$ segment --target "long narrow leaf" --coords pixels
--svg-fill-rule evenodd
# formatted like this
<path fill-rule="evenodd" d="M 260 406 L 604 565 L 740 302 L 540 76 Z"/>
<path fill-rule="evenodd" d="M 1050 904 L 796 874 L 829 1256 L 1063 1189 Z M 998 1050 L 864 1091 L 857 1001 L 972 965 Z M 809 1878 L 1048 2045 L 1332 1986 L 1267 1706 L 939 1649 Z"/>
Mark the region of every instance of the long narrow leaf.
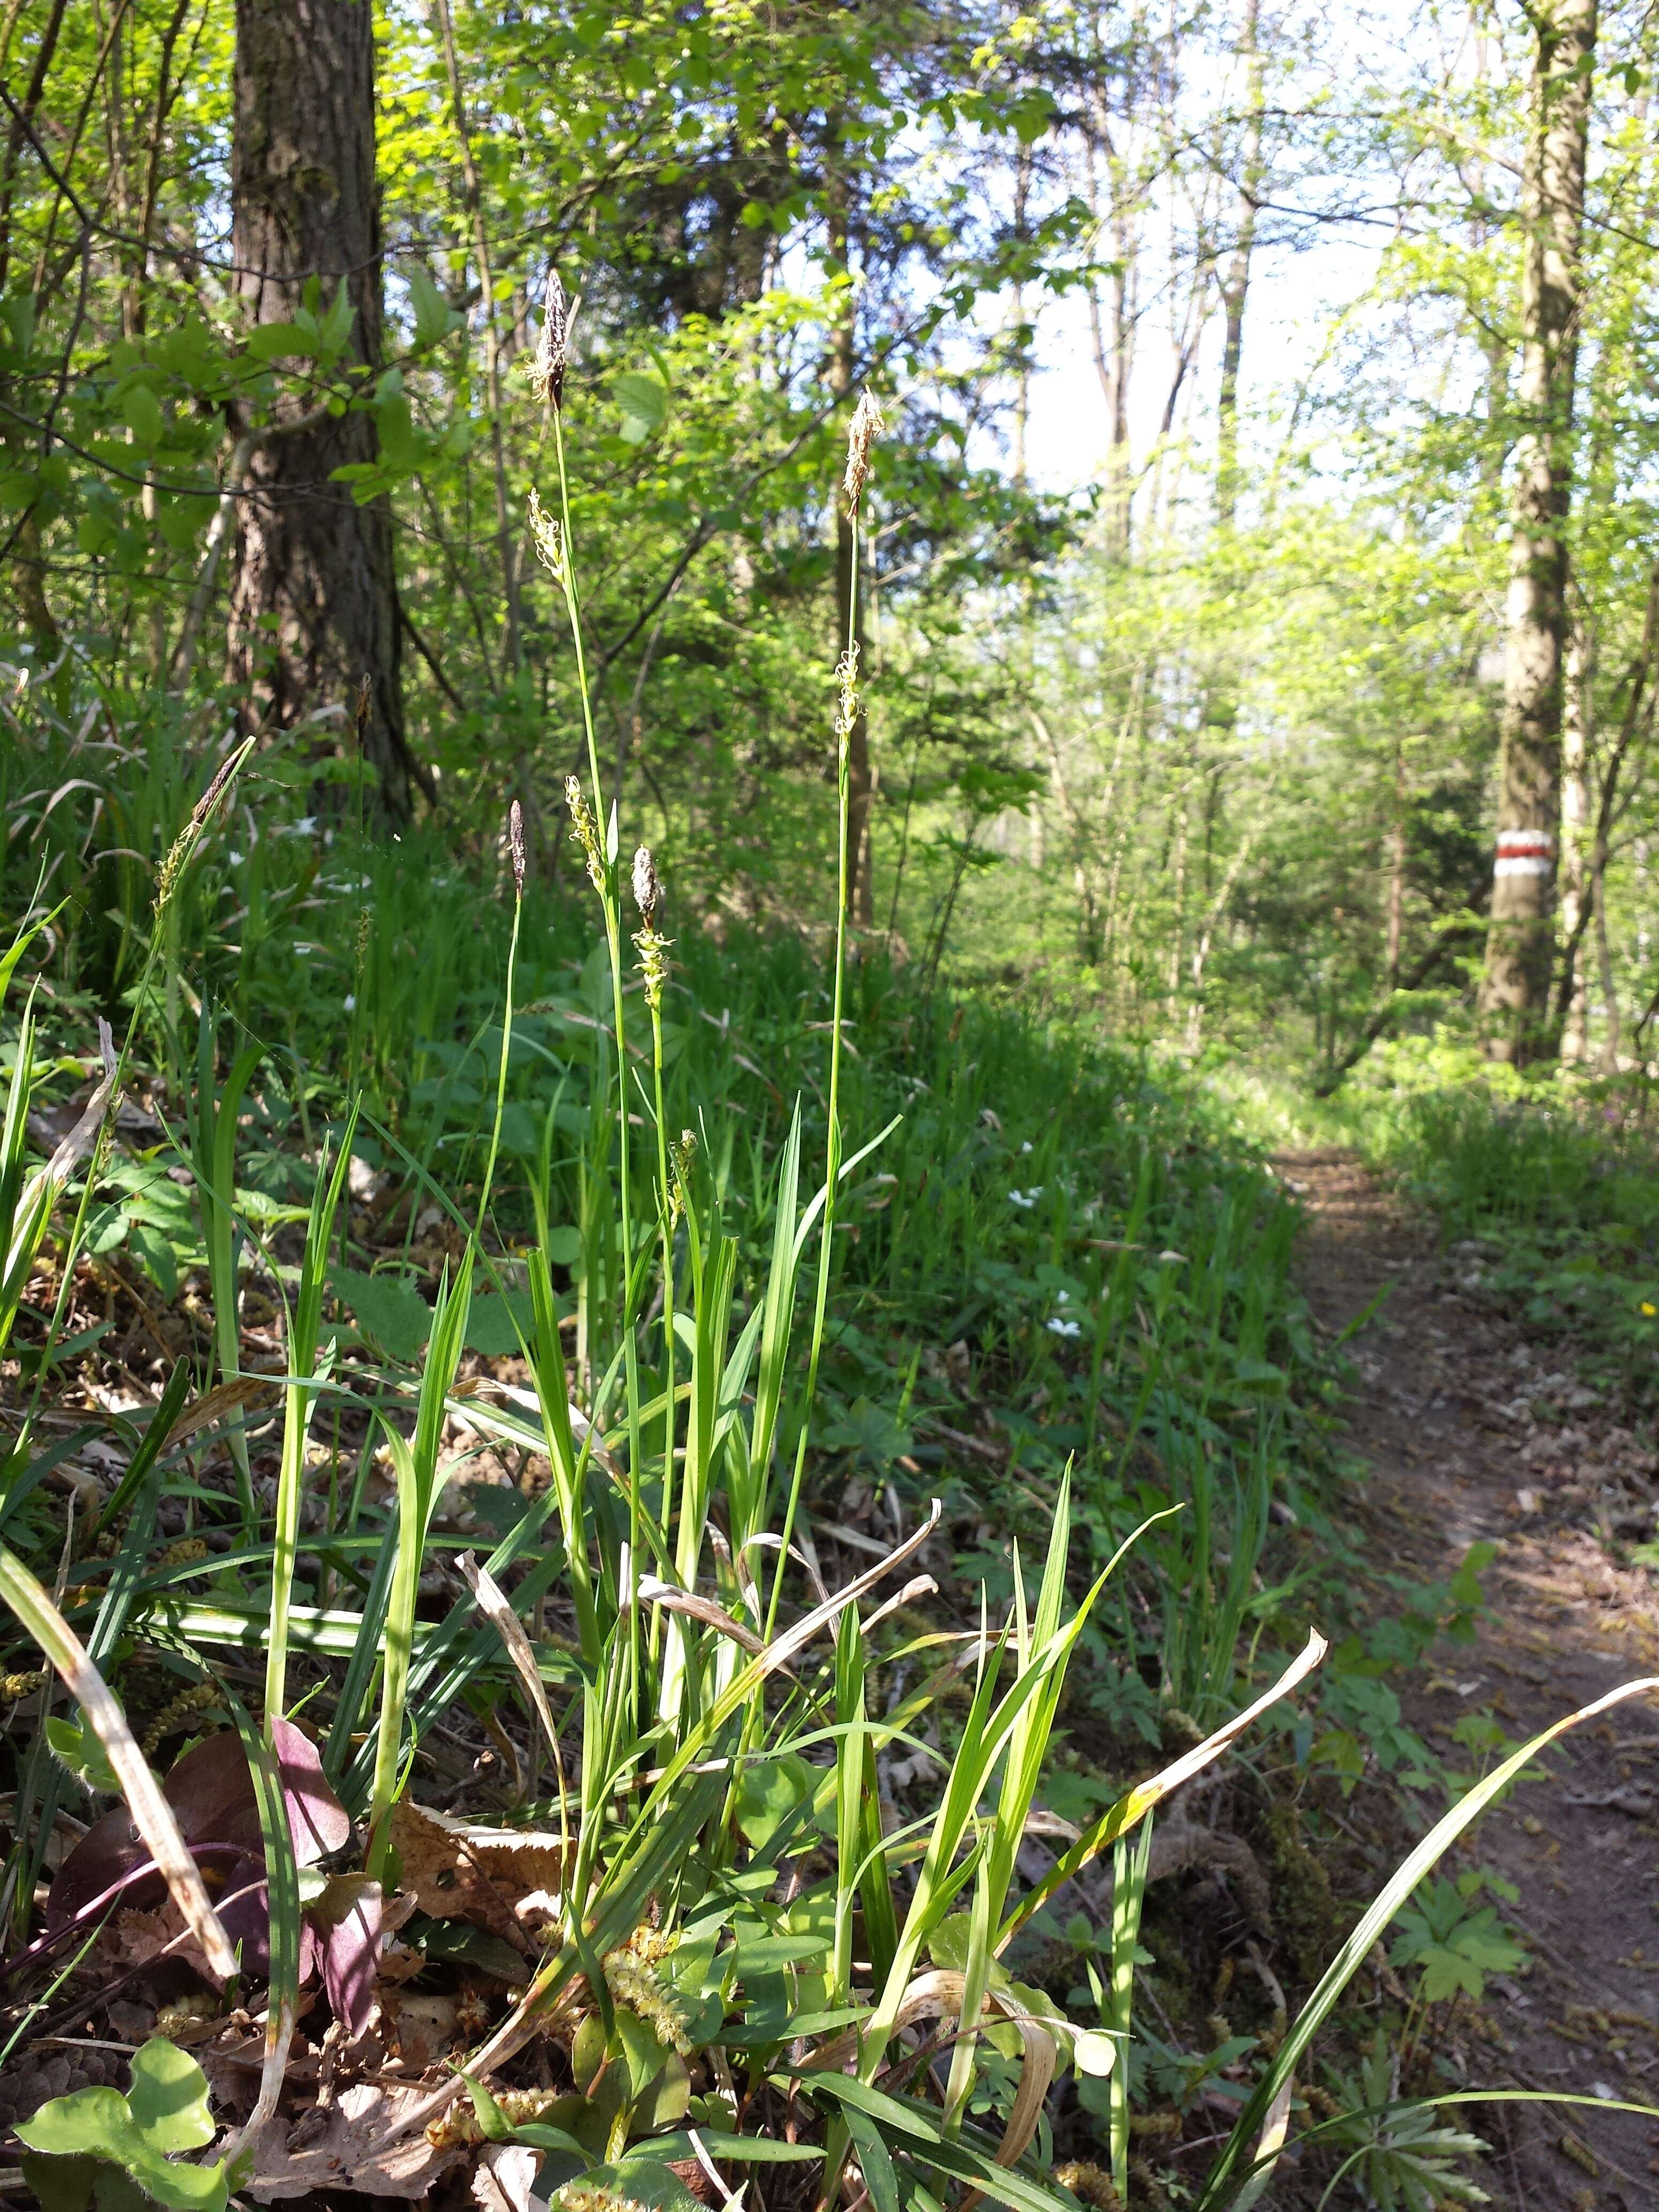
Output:
<path fill-rule="evenodd" d="M 98 1739 L 119 1783 L 135 1826 L 214 1972 L 228 1982 L 238 1972 L 235 1954 L 184 1840 L 175 1816 L 138 1748 L 118 1703 L 45 1589 L 9 1548 L 0 1545 L 0 1595 L 38 1643 L 76 1700 Z"/>
<path fill-rule="evenodd" d="M 1339 1950 L 1237 2121 L 1198 2197 L 1196 2212 L 1215 2212 L 1219 2206 L 1252 2202 L 1271 2173 L 1276 2146 L 1246 2182 L 1245 2176 L 1276 2100 L 1352 1977 L 1395 1917 L 1445 1851 L 1547 1746 L 1565 1733 L 1635 1695 L 1659 1692 L 1659 1676 L 1628 1682 L 1553 1723 L 1495 1768 L 1446 1813 L 1396 1869 Z"/>

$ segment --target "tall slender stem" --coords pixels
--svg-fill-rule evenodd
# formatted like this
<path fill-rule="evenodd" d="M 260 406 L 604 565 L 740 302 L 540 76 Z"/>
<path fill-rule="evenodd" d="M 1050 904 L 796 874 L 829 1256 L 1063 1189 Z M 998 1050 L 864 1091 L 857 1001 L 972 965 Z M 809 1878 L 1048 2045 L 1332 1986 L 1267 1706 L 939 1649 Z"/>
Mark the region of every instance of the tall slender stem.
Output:
<path fill-rule="evenodd" d="M 616 832 L 605 807 L 585 650 L 570 514 L 562 411 L 556 404 L 552 410 L 562 547 L 561 578 L 573 640 L 596 819 L 603 842 L 604 887 L 601 895 L 611 963 L 618 1092 L 619 1211 L 622 1251 L 622 1298 L 629 1437 L 629 1574 L 636 1574 L 641 1545 L 640 1485 L 643 1463 L 639 1415 L 640 1391 L 635 1323 L 635 1301 L 630 1179 L 628 1083 Z M 629 1620 L 629 1679 L 637 1711 L 639 1688 L 637 1610 L 631 1602 L 631 1589 L 619 1594 Z M 664 1510 L 670 1494 L 672 1464 L 664 1465 Z"/>
<path fill-rule="evenodd" d="M 849 860 L 849 763 L 856 704 L 860 510 L 855 499 L 851 503 L 851 580 L 838 714 L 838 866 L 830 1071 L 827 1107 L 826 1183 L 812 1333 L 797 1449 L 768 1609 L 765 1635 L 769 1641 L 774 1632 L 803 1482 L 811 1417 L 823 1340 L 832 1263 L 836 1194 L 842 1148 L 839 1103 L 845 984 L 845 957 Z"/>

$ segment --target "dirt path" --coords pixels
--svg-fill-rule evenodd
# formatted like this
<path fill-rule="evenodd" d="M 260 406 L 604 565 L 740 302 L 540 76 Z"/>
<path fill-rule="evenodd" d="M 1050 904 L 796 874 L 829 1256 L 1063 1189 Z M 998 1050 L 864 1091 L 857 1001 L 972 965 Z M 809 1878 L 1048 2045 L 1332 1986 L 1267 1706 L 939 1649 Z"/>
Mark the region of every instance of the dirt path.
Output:
<path fill-rule="evenodd" d="M 1275 1164 L 1310 1211 L 1301 1279 L 1317 1320 L 1339 1330 L 1391 1283 L 1377 1316 L 1352 1340 L 1361 1384 L 1351 1407 L 1351 1445 L 1375 1470 L 1359 1510 L 1382 1568 L 1424 1581 L 1447 1579 L 1474 1540 L 1496 1539 L 1503 1547 L 1481 1579 L 1492 1616 L 1443 1673 L 1419 1672 L 1404 1692 L 1405 1717 L 1449 1765 L 1470 1764 L 1449 1731 L 1464 1714 L 1486 1710 L 1515 1740 L 1635 1675 L 1659 1673 L 1659 1607 L 1647 1571 L 1614 1567 L 1598 1534 L 1653 1533 L 1653 1457 L 1561 1369 L 1560 1355 L 1481 1307 L 1474 1255 L 1440 1252 L 1351 1153 L 1286 1156 Z M 1639 1698 L 1578 1732 L 1549 1755 L 1550 1779 L 1524 1784 L 1481 1825 L 1459 1866 L 1492 1867 L 1521 1893 L 1504 1916 L 1524 1932 L 1534 1964 L 1519 1978 L 1498 1977 L 1478 2019 L 1465 2013 L 1449 2032 L 1471 2084 L 1577 2091 L 1659 2102 L 1659 1698 Z M 1495 2148 L 1476 2177 L 1495 2202 L 1526 2212 L 1659 2208 L 1659 2123 L 1589 2108 L 1486 2106 L 1474 2122 Z"/>

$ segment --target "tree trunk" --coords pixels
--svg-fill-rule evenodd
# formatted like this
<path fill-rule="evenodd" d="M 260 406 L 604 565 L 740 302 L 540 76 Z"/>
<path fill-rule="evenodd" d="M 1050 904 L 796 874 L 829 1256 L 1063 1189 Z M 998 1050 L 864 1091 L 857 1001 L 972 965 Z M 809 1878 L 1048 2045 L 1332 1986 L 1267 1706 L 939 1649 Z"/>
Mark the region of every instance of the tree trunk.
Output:
<path fill-rule="evenodd" d="M 1247 106 L 1239 183 L 1237 227 L 1226 275 L 1220 283 L 1224 325 L 1218 405 L 1216 511 L 1222 531 L 1231 533 L 1236 523 L 1238 491 L 1237 408 L 1245 310 L 1263 179 L 1263 71 L 1259 44 L 1259 0 L 1248 0 L 1239 51 L 1246 64 Z"/>
<path fill-rule="evenodd" d="M 1566 644 L 1564 700 L 1561 818 L 1560 921 L 1568 948 L 1569 973 L 1562 981 L 1567 1007 L 1560 1042 L 1561 1058 L 1573 1063 L 1588 1058 L 1588 989 L 1582 949 L 1583 903 L 1589 895 L 1587 846 L 1590 834 L 1589 759 L 1594 713 L 1589 641 L 1586 622 L 1581 615 L 1571 621 Z"/>
<path fill-rule="evenodd" d="M 410 756 L 404 733 L 390 507 L 384 497 L 358 507 L 349 484 L 330 481 L 336 468 L 378 461 L 378 429 L 373 413 L 355 410 L 292 434 L 268 439 L 254 450 L 239 513 L 236 569 L 230 603 L 228 670 L 232 681 L 247 685 L 250 721 L 278 730 L 331 706 L 357 727 L 362 754 L 378 777 L 383 807 L 396 818 L 409 814 L 415 782 L 431 787 Z M 373 15 L 367 0 L 237 0 L 232 162 L 233 246 L 240 296 L 252 322 L 291 321 L 314 274 L 324 313 L 344 280 L 355 314 L 341 367 L 381 365 L 381 228 L 375 164 Z"/>
<path fill-rule="evenodd" d="M 1398 988 L 1403 936 L 1407 789 L 1403 744 L 1396 738 L 1395 761 L 1395 812 L 1388 842 L 1387 905 L 1385 931 L 1385 982 L 1389 993 Z"/>
<path fill-rule="evenodd" d="M 1023 492 L 1028 483 L 1027 440 L 1030 416 L 1031 350 L 1025 336 L 1025 291 L 1023 258 L 1018 266 L 1012 290 L 1012 304 L 1017 354 L 1016 396 L 1012 463 L 1013 483 Z M 1014 233 L 1017 243 L 1023 250 L 1028 242 L 1028 211 L 1033 161 L 1030 148 L 1022 143 L 1016 155 L 1013 204 Z"/>
<path fill-rule="evenodd" d="M 1547 1006 L 1553 955 L 1554 865 L 1560 796 L 1563 657 L 1572 423 L 1580 288 L 1584 173 L 1597 0 L 1544 0 L 1531 17 L 1537 33 L 1533 121 L 1523 177 L 1522 356 L 1516 398 L 1518 423 L 1507 625 L 1498 843 L 1481 1008 L 1493 1057 L 1518 1062 L 1547 1051 Z"/>
<path fill-rule="evenodd" d="M 1109 341 L 1096 284 L 1091 278 L 1086 287 L 1093 357 L 1110 419 L 1106 538 L 1109 551 L 1119 560 L 1127 560 L 1129 552 L 1133 486 L 1130 470 L 1128 404 L 1135 327 L 1132 294 L 1138 239 L 1126 167 L 1113 143 L 1110 118 L 1103 96 L 1097 87 L 1091 97 L 1091 120 L 1085 139 L 1089 208 L 1097 233 L 1102 218 L 1097 168 L 1097 148 L 1106 163 L 1112 251 Z"/>
<path fill-rule="evenodd" d="M 871 844 L 872 792 L 866 718 L 861 695 L 848 745 L 848 917 L 861 927 L 873 927 L 873 875 Z M 863 601 L 856 591 L 854 526 L 845 500 L 836 494 L 836 654 L 846 648 L 850 631 L 861 665 L 866 641 Z M 839 140 L 832 138 L 830 144 L 829 210 L 830 261 L 839 273 L 850 276 L 850 183 Z M 855 301 L 849 284 L 833 331 L 828 382 L 838 403 L 851 399 L 855 362 Z"/>

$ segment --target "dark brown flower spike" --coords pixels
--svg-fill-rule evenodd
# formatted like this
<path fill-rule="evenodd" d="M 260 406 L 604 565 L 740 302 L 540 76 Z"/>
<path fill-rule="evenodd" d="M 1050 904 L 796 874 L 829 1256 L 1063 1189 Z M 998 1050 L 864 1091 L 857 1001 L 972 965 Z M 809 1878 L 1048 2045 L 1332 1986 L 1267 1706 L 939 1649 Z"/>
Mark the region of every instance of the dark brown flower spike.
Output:
<path fill-rule="evenodd" d="M 538 398 L 560 412 L 571 336 L 581 296 L 568 297 L 557 270 L 550 270 L 544 294 L 543 321 L 531 372 L 532 386 Z"/>
<path fill-rule="evenodd" d="M 516 798 L 511 803 L 508 819 L 508 843 L 514 876 L 516 898 L 521 901 L 524 894 L 526 871 L 526 855 L 522 812 L 520 802 Z"/>

